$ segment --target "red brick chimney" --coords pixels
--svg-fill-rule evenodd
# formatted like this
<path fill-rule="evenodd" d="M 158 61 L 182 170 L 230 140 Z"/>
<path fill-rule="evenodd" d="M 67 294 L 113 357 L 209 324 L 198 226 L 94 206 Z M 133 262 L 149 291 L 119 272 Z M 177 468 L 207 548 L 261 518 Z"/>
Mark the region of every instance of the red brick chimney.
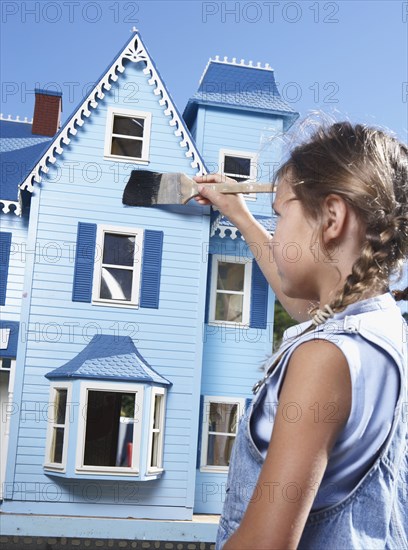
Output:
<path fill-rule="evenodd" d="M 36 88 L 35 91 L 35 104 L 32 128 L 32 134 L 37 134 L 52 137 L 59 131 L 62 108 L 62 93 L 54 91 L 44 90 Z"/>

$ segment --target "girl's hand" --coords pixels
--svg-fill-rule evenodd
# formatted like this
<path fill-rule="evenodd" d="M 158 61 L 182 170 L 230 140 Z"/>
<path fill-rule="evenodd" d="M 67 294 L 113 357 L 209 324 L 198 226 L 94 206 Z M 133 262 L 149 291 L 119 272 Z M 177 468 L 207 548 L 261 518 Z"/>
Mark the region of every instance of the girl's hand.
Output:
<path fill-rule="evenodd" d="M 243 197 L 242 194 L 227 194 L 207 189 L 204 184 L 202 187 L 199 186 L 200 195 L 194 199 L 201 205 L 213 205 L 236 226 L 238 227 L 251 215 Z M 211 174 L 203 176 L 197 176 L 193 178 L 197 183 L 207 184 L 205 183 L 236 183 L 236 181 L 224 175 L 218 174 Z"/>

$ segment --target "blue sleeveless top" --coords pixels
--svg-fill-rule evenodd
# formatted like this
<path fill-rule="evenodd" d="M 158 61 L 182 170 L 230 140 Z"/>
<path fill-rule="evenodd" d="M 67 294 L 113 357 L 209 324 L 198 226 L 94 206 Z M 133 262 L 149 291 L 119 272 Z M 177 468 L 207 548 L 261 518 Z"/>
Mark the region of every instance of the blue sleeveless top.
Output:
<path fill-rule="evenodd" d="M 327 479 L 337 479 L 340 487 L 335 504 L 321 505 L 309 514 L 298 546 L 298 550 L 397 550 L 408 549 L 408 429 L 407 414 L 408 392 L 408 328 L 391 295 L 387 294 L 354 305 L 339 315 L 298 338 L 290 338 L 288 332 L 278 354 L 283 353 L 273 373 L 269 374 L 240 420 L 231 456 L 222 515 L 217 533 L 216 550 L 220 550 L 239 526 L 251 499 L 266 491 L 266 496 L 271 498 L 270 483 L 260 486 L 258 480 L 265 459 L 257 445 L 262 448 L 262 437 L 255 445 L 250 426 L 258 426 L 258 421 L 252 422 L 252 417 L 259 420 L 265 407 L 266 393 L 273 403 L 277 402 L 280 388 L 291 353 L 304 342 L 321 337 L 330 340 L 340 347 L 347 357 L 353 382 L 351 415 L 337 443 L 326 473 Z M 379 412 L 384 406 L 390 410 L 389 400 L 394 402 L 394 409 L 389 417 Z M 316 500 L 328 501 L 322 484 L 318 489 Z M 338 502 L 340 491 L 343 495 L 352 478 L 357 480 L 349 492 Z M 369 446 L 377 454 L 369 456 L 364 447 Z M 354 452 L 350 438 L 359 446 L 359 452 Z M 395 405 L 395 372 L 397 373 L 397 401 Z M 373 375 L 381 386 L 376 388 L 371 382 Z M 375 427 L 382 431 L 382 436 L 376 438 Z M 269 407 L 272 416 L 267 419 L 272 424 L 274 407 Z M 386 437 L 380 449 L 375 451 L 386 433 Z M 275 355 L 267 365 L 271 365 L 279 355 Z M 306 327 L 307 323 L 297 327 L 298 331 Z M 380 416 L 384 419 L 385 427 L 381 424 Z M 354 469 L 353 459 L 359 464 Z M 375 392 L 373 398 L 369 388 Z"/>
<path fill-rule="evenodd" d="M 326 323 L 328 330 L 319 334 L 319 338 L 327 340 L 338 346 L 347 359 L 350 371 L 352 388 L 352 404 L 349 418 L 332 450 L 326 471 L 312 509 L 316 510 L 340 502 L 357 484 L 375 460 L 391 428 L 399 390 L 399 377 L 397 365 L 392 361 L 386 351 L 370 342 L 357 333 L 351 331 L 349 334 L 330 334 L 330 320 Z M 251 421 L 251 433 L 254 443 L 265 459 L 273 427 L 272 418 L 276 409 L 278 397 L 285 369 L 282 369 L 280 377 L 276 381 L 273 376 L 268 381 L 266 391 L 254 409 Z M 342 312 L 334 316 L 333 321 L 356 315 L 365 314 L 381 310 L 386 313 L 390 323 L 393 316 L 400 321 L 400 310 L 389 293 L 361 301 L 349 306 Z M 315 414 L 317 421 L 330 421 L 330 416 L 334 417 L 335 410 L 328 404 L 326 409 L 308 411 L 308 414 Z M 283 345 L 302 330 L 311 323 L 303 323 L 286 331 L 283 338 Z M 290 411 L 295 422 L 299 411 Z"/>

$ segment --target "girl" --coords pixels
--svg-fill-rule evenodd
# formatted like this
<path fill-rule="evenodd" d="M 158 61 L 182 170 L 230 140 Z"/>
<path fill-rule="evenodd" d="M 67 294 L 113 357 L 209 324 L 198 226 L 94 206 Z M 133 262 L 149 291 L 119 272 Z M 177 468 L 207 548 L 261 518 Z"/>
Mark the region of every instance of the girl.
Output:
<path fill-rule="evenodd" d="M 389 289 L 390 277 L 400 269 L 408 250 L 408 148 L 379 130 L 345 122 L 318 129 L 307 143 L 296 147 L 276 175 L 277 191 L 273 206 L 278 220 L 273 238 L 258 224 L 239 195 L 223 195 L 200 186 L 199 204 L 214 204 L 238 229 L 257 255 L 260 267 L 281 303 L 300 324 L 286 331 L 281 347 L 268 363 L 265 376 L 254 388 L 255 396 L 249 410 L 241 419 L 231 459 L 225 500 L 216 543 L 216 550 L 264 550 L 293 548 L 343 550 L 408 549 L 408 466 L 407 327 Z M 290 243 L 297 243 L 302 253 L 296 262 L 286 261 L 284 253 Z M 225 177 L 213 175 L 195 178 L 198 183 L 221 182 Z M 406 298 L 406 289 L 398 295 Z M 311 303 L 318 305 L 310 312 Z"/>

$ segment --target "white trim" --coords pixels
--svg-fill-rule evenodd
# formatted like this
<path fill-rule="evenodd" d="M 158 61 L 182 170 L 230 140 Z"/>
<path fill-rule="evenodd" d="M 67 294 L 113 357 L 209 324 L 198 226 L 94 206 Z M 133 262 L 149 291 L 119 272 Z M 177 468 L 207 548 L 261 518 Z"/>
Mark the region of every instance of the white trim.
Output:
<path fill-rule="evenodd" d="M 50 386 L 50 394 L 47 415 L 47 426 L 46 444 L 45 461 L 43 465 L 43 469 L 65 473 L 66 471 L 68 449 L 70 416 L 70 409 L 72 390 L 72 384 L 68 382 L 52 382 Z M 54 415 L 55 411 L 54 406 L 57 390 L 67 390 L 67 395 L 65 415 L 64 432 L 62 462 L 60 463 L 50 462 L 51 445 L 53 440 L 53 433 L 54 427 L 56 427 Z M 51 412 L 52 417 L 49 416 Z"/>
<path fill-rule="evenodd" d="M 146 67 L 143 71 L 149 79 L 148 84 L 156 88 L 152 91 L 158 98 L 158 102 L 163 108 L 165 116 L 169 117 L 169 125 L 175 128 L 174 135 L 180 138 L 179 143 L 180 147 L 187 148 L 185 156 L 191 159 L 191 167 L 197 169 L 197 175 L 205 174 L 206 172 L 201 156 L 189 135 L 186 124 L 177 111 L 147 51 L 139 34 L 135 33 L 125 47 L 77 110 L 52 141 L 47 150 L 21 185 L 21 189 L 26 189 L 32 193 L 34 182 L 41 183 L 42 174 L 49 172 L 48 165 L 56 162 L 56 156 L 62 154 L 65 146 L 70 143 L 72 137 L 78 133 L 78 127 L 82 127 L 85 121 L 99 105 L 99 101 L 105 97 L 105 93 L 111 89 L 112 85 L 110 81 L 115 82 L 119 79 L 117 74 L 125 71 L 124 61 L 127 60 L 133 63 L 144 62 Z"/>
<path fill-rule="evenodd" d="M 219 169 L 220 173 L 224 174 L 228 177 L 235 179 L 238 177 L 243 177 L 238 174 L 225 173 L 224 170 L 225 160 L 225 156 L 230 156 L 237 157 L 250 160 L 250 173 L 248 179 L 244 181 L 257 181 L 257 168 L 259 160 L 259 155 L 253 152 L 236 150 L 232 149 L 223 149 L 225 148 L 219 150 Z M 247 200 L 253 201 L 257 199 L 256 193 L 246 193 L 242 196 Z"/>
<path fill-rule="evenodd" d="M 7 117 L 3 116 L 3 113 L 0 114 L 0 119 L 1 121 L 12 122 L 22 123 L 31 124 L 33 123 L 33 119 L 32 117 L 29 121 L 27 117 L 24 117 L 24 120 L 20 120 L 20 116 L 18 115 L 17 114 L 15 119 L 13 119 L 11 114 L 10 113 Z"/>
<path fill-rule="evenodd" d="M 204 472 L 223 473 L 228 472 L 229 466 L 219 466 L 207 465 L 208 442 L 209 434 L 209 412 L 211 403 L 215 403 L 238 404 L 238 410 L 236 430 L 234 437 L 236 436 L 239 420 L 244 411 L 245 405 L 245 398 L 236 398 L 228 396 L 204 396 L 203 404 L 202 425 L 201 444 L 200 467 L 200 471 Z M 220 432 L 217 432 L 218 435 L 228 435 L 232 437 L 232 433 L 224 434 Z"/>
<path fill-rule="evenodd" d="M 7 357 L 1 357 L 1 352 L 0 355 L 0 371 L 4 371 L 9 372 L 13 369 L 13 366 L 15 369 L 15 358 Z M 10 360 L 10 367 L 4 367 L 3 365 L 3 361 L 5 360 Z"/>
<path fill-rule="evenodd" d="M 252 261 L 245 257 L 229 256 L 214 254 L 212 256 L 210 298 L 208 316 L 208 324 L 213 325 L 223 325 L 249 327 L 250 319 L 250 304 L 251 292 L 252 270 Z M 216 320 L 215 316 L 217 289 L 218 262 L 224 262 L 234 264 L 245 264 L 244 277 L 244 284 L 243 293 L 238 293 L 243 295 L 243 301 L 242 322 L 234 322 L 222 320 Z M 235 291 L 225 291 L 229 294 L 233 294 Z"/>
<path fill-rule="evenodd" d="M 151 130 L 152 115 L 151 113 L 126 109 L 119 109 L 112 107 L 108 107 L 105 132 L 104 157 L 108 159 L 114 159 L 123 162 L 128 162 L 146 164 L 149 162 L 149 154 Z M 116 115 L 120 115 L 128 117 L 135 117 L 146 120 L 143 129 L 143 138 L 133 138 L 130 136 L 122 136 L 128 139 L 134 139 L 138 141 L 142 141 L 142 153 L 141 157 L 134 157 L 115 155 L 110 152 L 112 142 L 114 117 Z"/>
<path fill-rule="evenodd" d="M 0 206 L 3 205 L 3 207 L 1 211 L 6 214 L 12 211 L 10 207 L 15 207 L 13 211 L 14 215 L 20 216 L 22 211 L 21 201 L 20 190 L 18 190 L 18 202 L 14 201 L 10 201 L 1 199 L 0 202 Z"/>
<path fill-rule="evenodd" d="M 12 416 L 8 413 L 14 409 L 13 401 L 14 383 L 15 379 L 16 365 L 16 358 L 0 358 L 0 371 L 8 375 L 7 398 L 4 394 L 4 389 L 3 392 L 4 400 L 0 403 L 2 411 L 2 422 L 0 431 L 1 435 L 0 446 L 0 500 L 3 500 L 4 481 L 5 482 L 7 463 L 8 447 L 10 432 L 10 416 Z M 3 363 L 4 359 L 10 360 L 10 368 L 3 368 Z"/>
<path fill-rule="evenodd" d="M 133 476 L 139 474 L 140 464 L 141 433 L 143 410 L 144 387 L 141 384 L 129 383 L 107 382 L 95 381 L 81 382 L 80 393 L 80 410 L 84 413 L 79 415 L 76 452 L 75 469 L 75 473 L 79 474 L 84 473 L 99 475 L 119 475 L 117 476 L 129 475 Z M 133 442 L 132 463 L 130 467 L 103 466 L 89 466 L 83 464 L 85 446 L 86 424 L 86 414 L 89 391 L 98 391 L 128 393 L 135 393 L 135 409 L 133 429 Z"/>
<path fill-rule="evenodd" d="M 149 425 L 149 434 L 147 456 L 147 468 L 146 475 L 162 473 L 164 471 L 163 466 L 164 437 L 165 421 L 166 399 L 166 392 L 165 388 L 157 387 L 152 387 L 151 394 Z M 151 465 L 151 458 L 153 441 L 155 402 L 156 396 L 162 396 L 160 408 L 160 424 L 158 429 L 159 437 L 158 450 L 159 464 L 157 467 Z"/>
<path fill-rule="evenodd" d="M 101 224 L 97 226 L 97 234 L 95 252 L 92 293 L 92 303 L 95 305 L 106 305 L 118 307 L 130 307 L 134 308 L 139 306 L 141 277 L 142 254 L 144 234 L 144 230 L 139 228 L 124 227 Z M 102 266 L 104 239 L 105 233 L 115 233 L 119 235 L 130 236 L 135 236 L 135 250 L 133 266 L 129 266 L 129 270 L 133 270 L 132 287 L 131 301 L 103 299 L 99 298 L 103 264 Z"/>

